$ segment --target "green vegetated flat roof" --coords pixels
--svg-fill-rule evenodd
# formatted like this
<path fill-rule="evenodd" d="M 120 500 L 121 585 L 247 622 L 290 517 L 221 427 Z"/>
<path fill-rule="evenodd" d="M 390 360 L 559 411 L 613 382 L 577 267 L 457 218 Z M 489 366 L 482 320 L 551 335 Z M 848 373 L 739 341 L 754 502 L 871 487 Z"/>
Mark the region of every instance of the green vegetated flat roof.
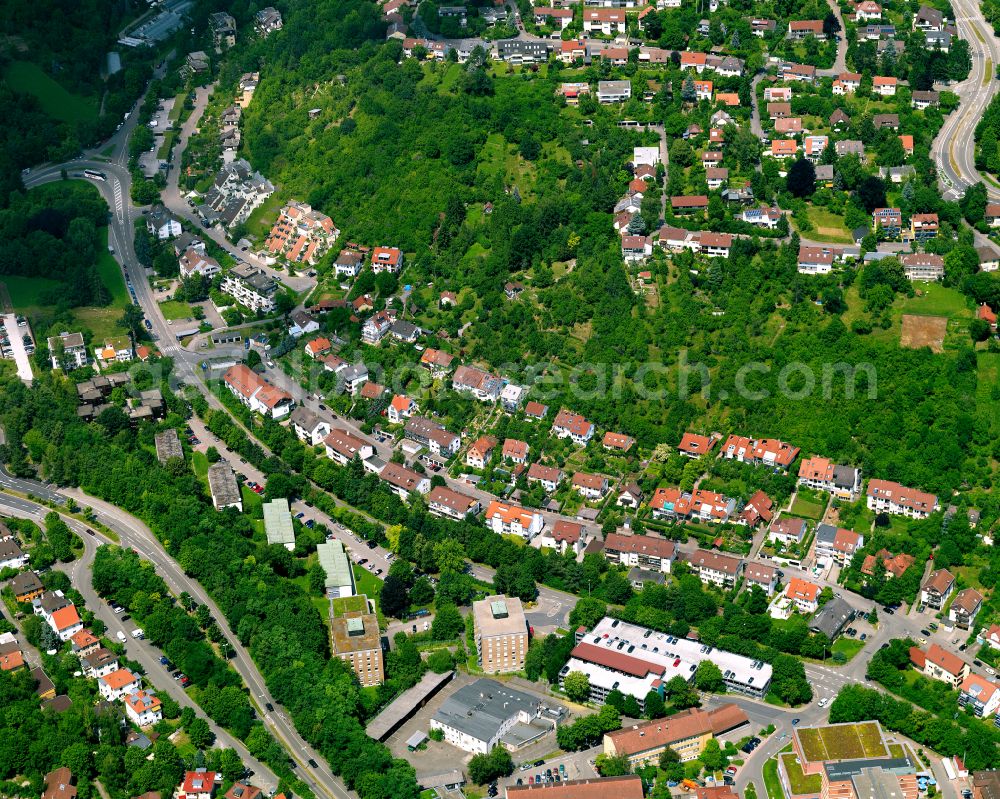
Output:
<path fill-rule="evenodd" d="M 888 755 L 878 724 L 874 722 L 863 722 L 854 724 L 842 724 L 811 728 L 801 728 L 797 730 L 803 753 L 809 761 L 839 760 L 884 757 Z"/>
<path fill-rule="evenodd" d="M 367 597 L 363 595 L 355 595 L 353 596 L 337 598 L 332 600 L 332 612 L 335 617 L 354 612 L 367 612 L 368 608 Z"/>
<path fill-rule="evenodd" d="M 268 543 L 281 545 L 294 544 L 294 533 L 292 520 L 287 499 L 279 498 L 263 504 L 264 525 Z"/>

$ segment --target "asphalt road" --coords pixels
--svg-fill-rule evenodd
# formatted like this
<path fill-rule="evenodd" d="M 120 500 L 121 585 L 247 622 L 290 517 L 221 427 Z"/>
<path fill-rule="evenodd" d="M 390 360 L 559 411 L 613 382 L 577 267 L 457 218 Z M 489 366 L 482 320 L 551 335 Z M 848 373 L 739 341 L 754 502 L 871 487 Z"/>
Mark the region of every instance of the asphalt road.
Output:
<path fill-rule="evenodd" d="M 975 167 L 975 149 L 973 138 L 975 128 L 999 87 L 995 73 L 1000 60 L 1000 43 L 994 35 L 992 27 L 984 18 L 978 3 L 973 0 L 955 0 L 952 5 L 961 37 L 969 43 L 973 64 L 969 79 L 948 88 L 959 95 L 961 102 L 958 109 L 948 116 L 932 147 L 931 156 L 938 166 L 939 176 L 946 198 L 954 199 L 962 195 L 968 186 L 982 181 L 990 198 L 1000 198 L 1000 188 L 981 178 Z"/>

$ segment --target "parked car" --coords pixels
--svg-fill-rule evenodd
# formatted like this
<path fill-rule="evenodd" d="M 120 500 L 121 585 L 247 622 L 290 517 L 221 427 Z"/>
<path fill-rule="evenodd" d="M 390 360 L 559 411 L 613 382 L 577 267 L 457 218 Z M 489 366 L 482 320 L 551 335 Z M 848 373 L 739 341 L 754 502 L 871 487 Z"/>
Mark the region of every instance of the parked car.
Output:
<path fill-rule="evenodd" d="M 268 703 L 265 703 L 265 709 L 269 712 L 273 712 L 274 710 L 273 706 L 270 702 L 266 702 Z"/>

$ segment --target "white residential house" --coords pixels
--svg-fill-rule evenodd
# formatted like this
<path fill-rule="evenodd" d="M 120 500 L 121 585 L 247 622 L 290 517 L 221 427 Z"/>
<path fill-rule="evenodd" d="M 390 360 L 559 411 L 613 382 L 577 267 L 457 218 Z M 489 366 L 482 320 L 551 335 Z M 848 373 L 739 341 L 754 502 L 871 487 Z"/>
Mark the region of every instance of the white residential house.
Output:
<path fill-rule="evenodd" d="M 128 719 L 138 727 L 148 727 L 162 720 L 161 701 L 151 692 L 140 689 L 129 693 L 125 698 L 125 708 Z"/>
<path fill-rule="evenodd" d="M 330 423 L 311 410 L 303 406 L 298 406 L 290 414 L 290 424 L 297 437 L 311 446 L 318 446 L 330 432 L 331 428 Z"/>
<path fill-rule="evenodd" d="M 498 534 L 509 534 L 519 536 L 529 541 L 544 528 L 544 518 L 538 513 L 524 508 L 514 504 L 497 501 L 492 501 L 485 512 L 485 520 L 488 527 Z"/>
<path fill-rule="evenodd" d="M 343 466 L 347 465 L 356 457 L 364 461 L 374 456 L 374 447 L 366 441 L 354 435 L 345 429 L 332 428 L 323 440 L 327 457 Z"/>
<path fill-rule="evenodd" d="M 65 367 L 71 370 L 85 366 L 89 363 L 83 336 L 81 332 L 70 333 L 64 332 L 59 335 L 48 338 L 48 349 L 53 369 L 61 369 Z"/>
<path fill-rule="evenodd" d="M 140 679 L 126 669 L 120 668 L 98 679 L 98 685 L 101 696 L 109 702 L 117 701 L 140 689 L 141 685 Z"/>

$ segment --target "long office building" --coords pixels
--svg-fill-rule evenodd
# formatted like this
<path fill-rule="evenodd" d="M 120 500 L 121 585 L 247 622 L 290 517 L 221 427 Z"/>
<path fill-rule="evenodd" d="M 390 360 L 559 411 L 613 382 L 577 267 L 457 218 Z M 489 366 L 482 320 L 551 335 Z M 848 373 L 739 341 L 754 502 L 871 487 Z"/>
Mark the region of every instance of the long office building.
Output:
<path fill-rule="evenodd" d="M 642 707 L 647 693 L 655 690 L 662 694 L 666 683 L 678 675 L 689 681 L 693 680 L 699 663 L 707 659 L 720 667 L 727 690 L 761 699 L 767 694 L 772 678 L 772 667 L 768 663 L 712 647 L 698 641 L 672 636 L 605 616 L 589 633 L 582 627 L 576 633 L 577 646 L 572 650 L 570 659 L 560 672 L 560 683 L 569 672 L 578 671 L 587 675 L 591 688 L 591 700 L 601 704 L 613 689 L 634 697 Z"/>
<path fill-rule="evenodd" d="M 338 539 L 321 543 L 317 547 L 317 552 L 319 563 L 326 575 L 325 588 L 327 596 L 331 598 L 339 598 L 352 596 L 357 592 L 351 564 L 343 544 Z"/>

